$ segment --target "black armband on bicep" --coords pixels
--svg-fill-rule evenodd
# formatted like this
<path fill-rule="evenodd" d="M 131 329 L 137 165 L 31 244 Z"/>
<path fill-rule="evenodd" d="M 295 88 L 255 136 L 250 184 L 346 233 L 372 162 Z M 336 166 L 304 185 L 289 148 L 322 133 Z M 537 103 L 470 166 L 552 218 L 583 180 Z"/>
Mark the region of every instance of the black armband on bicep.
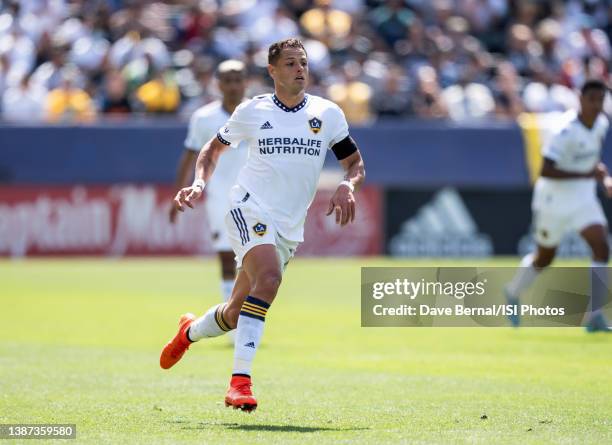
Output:
<path fill-rule="evenodd" d="M 331 148 L 335 155 L 338 160 L 341 160 L 346 158 L 358 150 L 357 146 L 350 135 L 345 138 L 334 145 Z"/>

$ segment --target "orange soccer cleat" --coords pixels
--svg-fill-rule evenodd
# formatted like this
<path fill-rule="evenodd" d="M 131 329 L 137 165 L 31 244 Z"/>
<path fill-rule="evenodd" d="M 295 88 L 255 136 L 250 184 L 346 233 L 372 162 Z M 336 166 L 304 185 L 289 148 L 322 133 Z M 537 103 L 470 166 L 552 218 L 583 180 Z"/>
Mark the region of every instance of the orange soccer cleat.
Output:
<path fill-rule="evenodd" d="M 182 315 L 179 321 L 179 330 L 175 337 L 164 346 L 160 356 L 160 366 L 164 369 L 169 369 L 180 360 L 191 344 L 187 337 L 186 332 L 189 327 L 195 319 L 194 315 L 190 313 Z"/>
<path fill-rule="evenodd" d="M 240 409 L 246 412 L 253 412 L 257 407 L 257 401 L 253 395 L 251 389 L 252 384 L 250 377 L 241 375 L 234 375 L 231 380 L 230 385 L 225 398 L 225 403 L 226 407 L 232 406 L 235 409 Z"/>

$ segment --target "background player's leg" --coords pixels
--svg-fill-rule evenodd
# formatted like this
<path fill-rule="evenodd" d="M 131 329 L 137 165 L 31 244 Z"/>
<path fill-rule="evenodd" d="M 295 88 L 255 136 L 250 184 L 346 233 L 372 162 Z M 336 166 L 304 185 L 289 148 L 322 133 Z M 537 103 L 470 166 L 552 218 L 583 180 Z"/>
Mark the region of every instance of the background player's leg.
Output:
<path fill-rule="evenodd" d="M 555 256 L 557 247 L 563 235 L 568 229 L 567 215 L 550 205 L 542 205 L 548 202 L 541 196 L 542 188 L 535 188 L 533 202 L 533 214 L 534 236 L 537 246 L 535 252 L 527 255 L 523 258 L 513 278 L 504 289 L 508 303 L 516 306 L 521 296 L 533 283 L 542 269 L 550 265 Z M 513 325 L 517 326 L 519 321 L 517 317 L 509 317 Z"/>
<path fill-rule="evenodd" d="M 580 234 L 589 245 L 591 249 L 593 262 L 607 264 L 609 259 L 609 251 L 607 227 L 600 224 L 593 224 L 581 230 Z"/>
<path fill-rule="evenodd" d="M 533 266 L 539 274 L 543 269 L 551 265 L 555 257 L 557 247 L 546 247 L 539 245 L 537 247 L 536 253 L 533 259 Z"/>
<path fill-rule="evenodd" d="M 535 253 L 531 253 L 527 255 L 522 259 L 519 267 L 513 278 L 506 286 L 504 290 L 506 299 L 508 304 L 514 307 L 514 313 L 508 316 L 512 326 L 518 327 L 520 323 L 520 319 L 518 307 L 521 295 L 531 286 L 537 277 L 541 270 L 551 264 L 556 252 L 556 247 L 546 247 L 538 245 Z"/>
<path fill-rule="evenodd" d="M 224 302 L 228 302 L 229 298 L 231 297 L 236 277 L 236 265 L 233 251 L 218 251 L 218 257 L 220 262 L 222 278 L 221 289 Z"/>
<path fill-rule="evenodd" d="M 591 331 L 604 330 L 608 330 L 608 323 L 603 314 L 602 308 L 607 300 L 608 294 L 608 286 L 609 282 L 607 265 L 609 260 L 609 251 L 607 226 L 599 224 L 594 224 L 583 229 L 580 233 L 583 238 L 590 246 L 592 253 L 592 259 L 590 275 L 591 295 L 591 312 L 588 318 L 587 325 L 587 329 Z"/>
<path fill-rule="evenodd" d="M 263 333 L 265 318 L 268 309 L 275 297 L 281 282 L 282 276 L 280 262 L 275 245 L 269 244 L 254 246 L 244 257 L 242 266 L 248 277 L 251 284 L 250 293 L 243 302 L 237 321 L 233 375 L 246 375 L 250 376 L 252 363 Z"/>
<path fill-rule="evenodd" d="M 531 253 L 525 256 L 521 261 L 520 266 L 511 282 L 507 285 L 506 289 L 510 299 L 514 299 L 518 300 L 523 292 L 527 290 L 535 280 L 541 270 L 550 265 L 555 257 L 556 251 L 556 247 L 546 247 L 538 245 L 535 253 Z"/>
<path fill-rule="evenodd" d="M 210 308 L 204 315 L 193 322 L 189 328 L 187 333 L 188 337 L 191 341 L 196 341 L 206 337 L 216 337 L 223 334 L 236 327 L 236 320 L 241 307 L 250 290 L 250 283 L 248 277 L 242 269 L 236 279 L 232 295 L 227 303 L 218 304 Z"/>
<path fill-rule="evenodd" d="M 230 250 L 223 251 L 218 251 L 218 257 L 220 262 L 222 275 L 221 286 L 221 290 L 224 302 L 227 303 L 232 295 L 236 278 L 236 264 L 234 252 Z M 228 341 L 233 344 L 235 335 L 234 331 L 229 331 L 227 337 Z M 233 329 L 235 326 L 235 322 L 231 323 Z M 243 298 L 244 299 L 248 294 L 248 290 Z"/>

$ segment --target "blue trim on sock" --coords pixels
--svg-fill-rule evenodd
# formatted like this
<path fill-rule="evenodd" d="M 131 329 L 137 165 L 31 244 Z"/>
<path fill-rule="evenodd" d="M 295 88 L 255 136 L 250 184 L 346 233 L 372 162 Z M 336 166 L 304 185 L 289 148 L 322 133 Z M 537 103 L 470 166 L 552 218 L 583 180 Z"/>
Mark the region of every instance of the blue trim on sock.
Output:
<path fill-rule="evenodd" d="M 248 295 L 245 301 L 252 304 L 259 306 L 267 310 L 270 306 L 270 304 L 266 302 L 255 297 Z"/>

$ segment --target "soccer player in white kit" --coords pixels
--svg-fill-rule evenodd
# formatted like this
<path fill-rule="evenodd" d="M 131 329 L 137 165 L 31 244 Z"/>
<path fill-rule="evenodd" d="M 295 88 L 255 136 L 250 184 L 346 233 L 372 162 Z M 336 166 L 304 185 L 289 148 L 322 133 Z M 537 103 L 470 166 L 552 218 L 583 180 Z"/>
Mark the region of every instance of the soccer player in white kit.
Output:
<path fill-rule="evenodd" d="M 184 144 L 186 149 L 181 157 L 177 171 L 176 184 L 178 190 L 188 185 L 192 180 L 195 163 L 200 150 L 211 138 L 216 136 L 218 129 L 225 124 L 237 106 L 243 101 L 246 88 L 246 68 L 243 62 L 236 60 L 226 60 L 219 65 L 216 71 L 218 86 L 223 98 L 208 104 L 198 109 L 191 117 L 187 136 Z M 225 225 L 225 217 L 229 211 L 229 191 L 236 182 L 239 171 L 244 166 L 248 154 L 246 143 L 242 143 L 236 150 L 228 150 L 219 158 L 215 176 L 208 182 L 206 190 L 206 212 L 212 238 L 213 247 L 218 254 L 221 265 L 222 280 L 221 287 L 223 301 L 228 302 L 233 288 L 236 271 L 234 256 Z M 177 207 L 173 204 L 169 216 L 171 223 L 175 222 L 179 212 Z"/>
<path fill-rule="evenodd" d="M 581 109 L 543 148 L 543 166 L 540 177 L 535 184 L 532 203 L 537 251 L 522 258 L 521 266 L 505 289 L 507 301 L 517 309 L 521 294 L 529 288 L 539 273 L 553 261 L 559 242 L 568 231 L 577 231 L 589 245 L 592 251 L 591 278 L 591 310 L 586 326 L 588 332 L 611 331 L 601 309 L 608 292 L 607 264 L 609 259 L 608 226 L 606 218 L 596 194 L 597 181 L 602 183 L 608 197 L 612 197 L 612 180 L 605 165 L 600 161 L 602 144 L 609 126 L 608 118 L 602 113 L 607 87 L 601 80 L 589 80 L 582 86 L 580 98 Z M 513 326 L 517 327 L 521 320 L 517 313 L 509 317 Z"/>
<path fill-rule="evenodd" d="M 220 154 L 227 149 L 231 150 L 241 141 L 248 141 L 249 158 L 230 194 L 231 209 L 225 219 L 239 270 L 231 298 L 227 304 L 216 305 L 197 320 L 189 313 L 181 317 L 178 333 L 163 349 L 160 359 L 160 366 L 166 370 L 178 362 L 191 343 L 206 337 L 216 337 L 236 327 L 234 361 L 231 382 L 225 398 L 225 405 L 251 412 L 258 404 L 251 391 L 251 366 L 262 336 L 267 311 L 274 300 L 280 285 L 284 268 L 303 238 L 303 228 L 307 211 L 313 199 L 327 150 L 331 148 L 346 173 L 330 201 L 327 215 L 335 214 L 335 222 L 343 226 L 355 219 L 355 199 L 353 193 L 364 182 L 365 170 L 359 150 L 349 135 L 347 122 L 341 109 L 334 103 L 320 97 L 304 94 L 309 74 L 307 56 L 302 43 L 296 39 L 288 39 L 269 46 L 268 71 L 274 82 L 275 93 L 258 96 L 238 106 L 227 123 L 220 130 L 216 137 L 204 146 L 198 157 L 194 185 L 182 189 L 174 200 L 179 211 L 199 197 L 210 179 Z"/>

